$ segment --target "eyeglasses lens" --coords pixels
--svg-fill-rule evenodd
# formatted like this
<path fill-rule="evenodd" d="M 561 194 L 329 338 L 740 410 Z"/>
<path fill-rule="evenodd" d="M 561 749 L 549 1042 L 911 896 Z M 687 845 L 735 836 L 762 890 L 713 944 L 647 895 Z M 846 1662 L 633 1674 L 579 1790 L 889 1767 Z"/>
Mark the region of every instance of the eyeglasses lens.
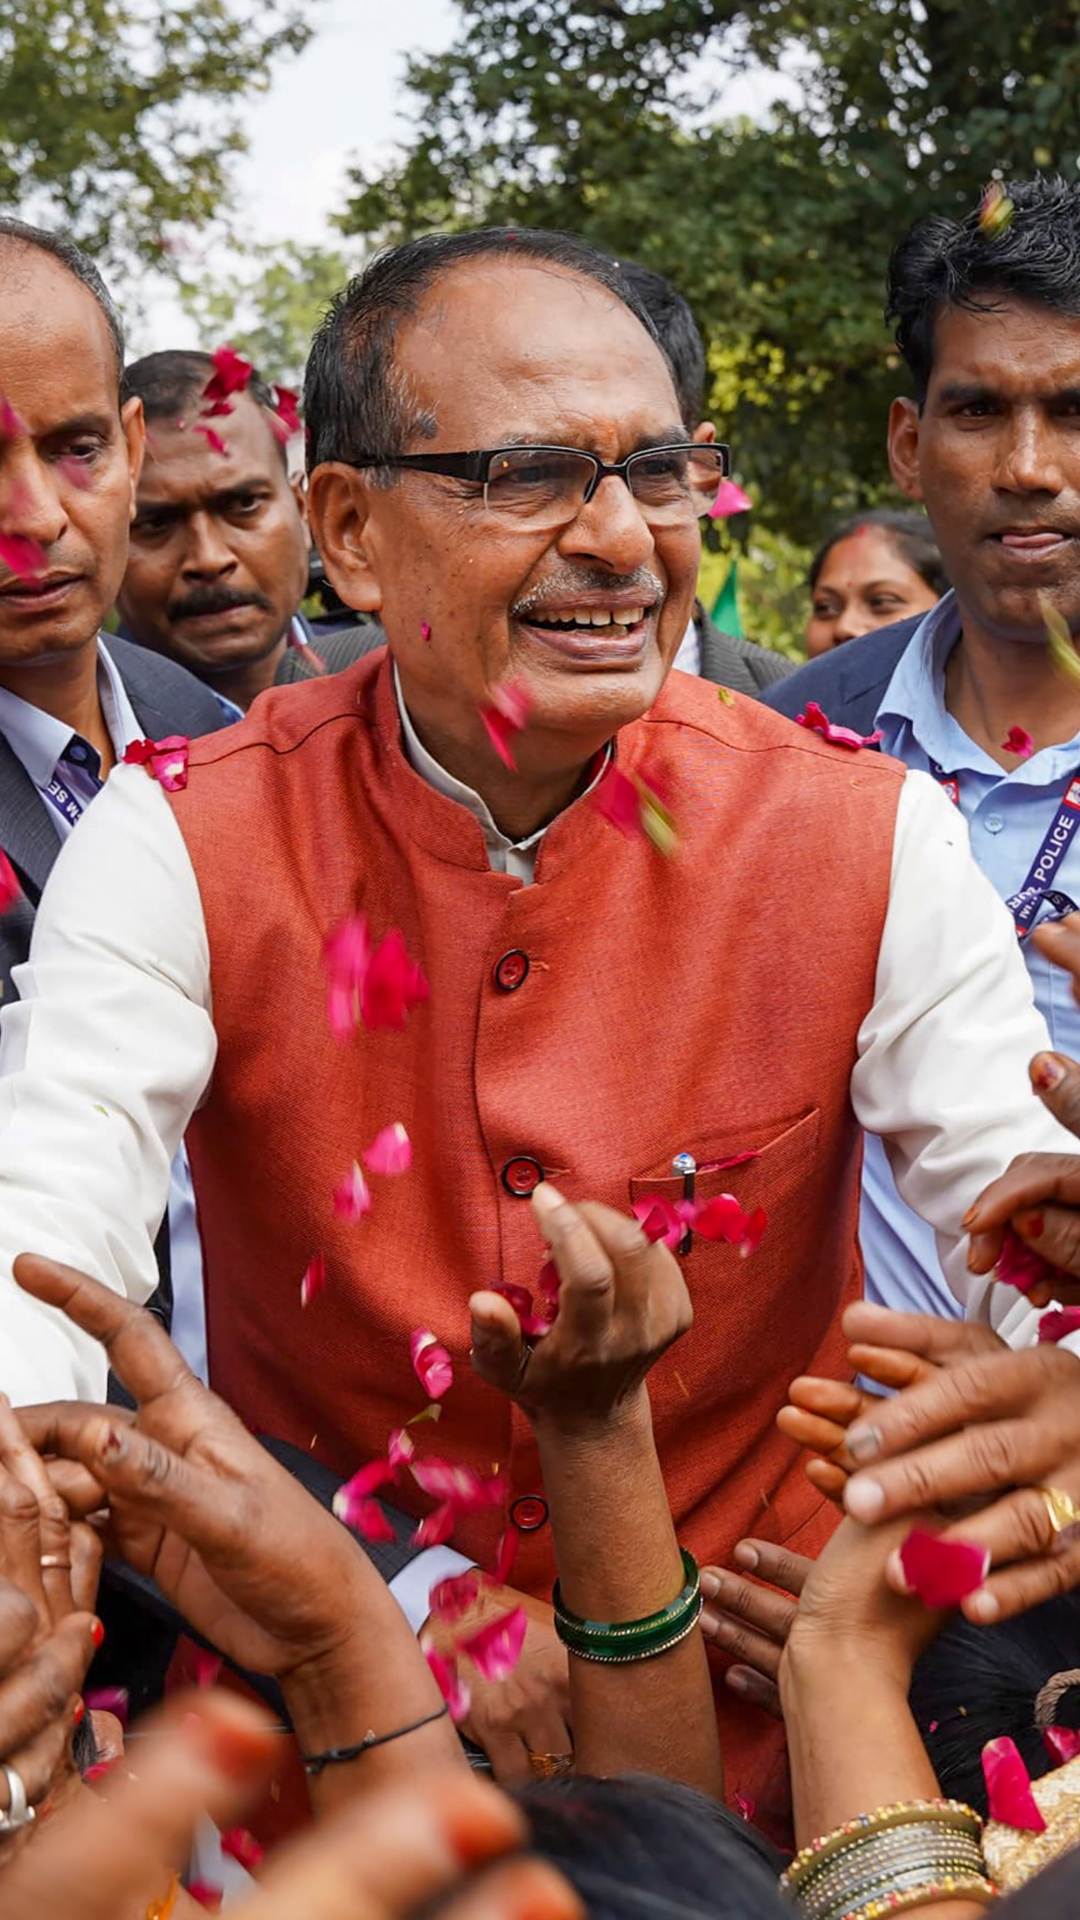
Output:
<path fill-rule="evenodd" d="M 596 469 L 590 456 L 569 450 L 526 448 L 503 450 L 492 460 L 484 490 L 485 508 L 500 516 L 540 531 L 569 523 L 581 509 Z M 706 445 L 687 448 L 648 450 L 632 457 L 627 470 L 627 484 L 649 524 L 674 524 L 706 513 L 714 500 L 723 472 L 723 456 L 718 448 Z"/>

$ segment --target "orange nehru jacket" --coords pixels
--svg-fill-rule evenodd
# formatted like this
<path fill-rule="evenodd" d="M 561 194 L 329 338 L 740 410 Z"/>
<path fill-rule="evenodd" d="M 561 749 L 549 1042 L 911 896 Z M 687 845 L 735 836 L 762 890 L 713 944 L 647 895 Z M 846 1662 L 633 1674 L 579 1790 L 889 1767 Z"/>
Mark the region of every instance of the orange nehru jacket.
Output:
<path fill-rule="evenodd" d="M 219 1053 L 209 1097 L 188 1132 L 205 1258 L 211 1379 L 253 1429 L 288 1439 L 348 1475 L 423 1403 L 408 1357 L 411 1330 L 429 1327 L 453 1354 L 457 1380 L 422 1448 L 507 1477 L 507 1505 L 528 1521 L 542 1516 L 537 1456 L 524 1418 L 469 1370 L 467 1296 L 496 1278 L 534 1289 L 543 1255 L 524 1188 L 536 1162 L 568 1194 L 625 1209 L 646 1193 L 682 1193 L 669 1174 L 673 1155 L 688 1150 L 699 1164 L 698 1198 L 726 1190 L 770 1217 L 760 1248 L 745 1262 L 727 1245 L 696 1241 L 684 1265 L 696 1313 L 693 1329 L 649 1376 L 657 1439 L 679 1537 L 702 1560 L 723 1561 L 747 1531 L 815 1553 L 833 1522 L 773 1420 L 796 1373 L 844 1373 L 839 1308 L 861 1285 L 856 1235 L 860 1140 L 848 1098 L 858 1027 L 872 1000 L 902 770 L 886 758 L 846 753 L 743 698 L 724 706 L 708 684 L 675 673 L 650 713 L 617 736 L 618 764 L 647 771 L 670 805 L 681 840 L 674 858 L 620 834 L 586 798 L 570 807 L 545 834 L 532 886 L 490 870 L 477 820 L 419 779 L 403 757 L 389 662 L 381 651 L 339 676 L 265 694 L 242 724 L 192 744 L 187 790 L 170 796 L 194 865 L 206 916 Z M 431 997 L 397 1030 L 330 1036 L 320 950 L 326 933 L 360 909 L 377 939 L 396 926 L 430 979 Z M 415 1144 L 412 1172 L 376 1182 L 374 1209 L 356 1226 L 335 1220 L 330 1194 L 378 1130 L 400 1120 Z M 780 1737 L 775 1725 L 722 1695 L 729 1790 L 767 1800 Z M 555 1575 L 549 1526 L 525 1533 L 513 1580 L 543 1595 Z M 488 1511 L 462 1522 L 454 1543 L 490 1566 L 506 1514 Z M 328 1286 L 303 1312 L 299 1280 L 315 1252 L 326 1253 Z M 430 1506 L 414 1487 L 400 1497 L 420 1514 Z"/>

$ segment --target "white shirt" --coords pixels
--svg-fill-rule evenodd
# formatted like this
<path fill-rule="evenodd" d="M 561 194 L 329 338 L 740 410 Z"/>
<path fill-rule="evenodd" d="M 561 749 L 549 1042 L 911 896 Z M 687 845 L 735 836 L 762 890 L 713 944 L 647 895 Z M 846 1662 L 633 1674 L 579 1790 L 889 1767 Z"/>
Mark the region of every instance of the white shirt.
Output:
<path fill-rule="evenodd" d="M 690 674 L 701 676 L 701 652 L 700 641 L 696 623 L 692 617 L 672 663 L 673 668 Z"/>
<path fill-rule="evenodd" d="M 186 1152 L 181 1143 L 173 1160 L 168 1204 L 170 1261 L 173 1292 L 172 1335 L 189 1365 L 206 1381 L 207 1363 L 202 1258 L 192 1183 Z M 72 729 L 65 722 L 0 687 L 0 731 L 43 797 L 46 813 L 62 842 L 69 837 L 75 824 L 45 796 L 72 738 Z M 144 736 L 122 680 L 103 640 L 98 641 L 98 692 L 113 751 L 118 763 L 132 743 Z M 99 796 L 100 788 L 95 774 L 68 759 L 59 777 L 85 808 Z"/>

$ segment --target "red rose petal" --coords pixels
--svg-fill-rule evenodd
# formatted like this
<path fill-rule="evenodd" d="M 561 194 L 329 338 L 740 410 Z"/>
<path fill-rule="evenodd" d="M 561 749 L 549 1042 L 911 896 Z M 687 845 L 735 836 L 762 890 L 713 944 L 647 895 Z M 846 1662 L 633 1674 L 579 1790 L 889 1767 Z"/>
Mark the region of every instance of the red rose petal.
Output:
<path fill-rule="evenodd" d="M 205 437 L 210 448 L 219 455 L 226 457 L 231 457 L 226 443 L 219 433 L 212 427 L 200 422 L 196 422 L 194 430 Z"/>
<path fill-rule="evenodd" d="M 1080 1331 L 1080 1308 L 1076 1307 L 1051 1309 L 1041 1314 L 1038 1324 L 1038 1343 L 1056 1343 L 1069 1336 Z"/>
<path fill-rule="evenodd" d="M 211 402 L 226 399 L 232 394 L 242 392 L 247 388 L 254 371 L 253 364 L 234 350 L 231 345 L 227 344 L 215 350 L 211 356 L 215 370 L 203 391 L 203 398 Z"/>
<path fill-rule="evenodd" d="M 591 805 L 626 837 L 632 838 L 641 832 L 641 809 L 640 798 L 636 783 L 613 762 L 590 795 Z"/>
<path fill-rule="evenodd" d="M 915 1528 L 907 1536 L 900 1549 L 900 1559 L 906 1583 L 927 1607 L 936 1609 L 953 1607 L 983 1584 L 990 1566 L 989 1549 L 962 1541 L 947 1541 L 925 1529 Z"/>
<path fill-rule="evenodd" d="M 17 875 L 6 853 L 0 850 L 0 914 L 9 911 L 20 899 L 22 891 Z"/>
<path fill-rule="evenodd" d="M 796 724 L 816 732 L 829 741 L 852 750 L 872 747 L 884 738 L 880 729 L 867 736 L 863 736 L 851 729 L 831 723 L 817 702 L 808 701 L 805 713 L 796 716 Z"/>
<path fill-rule="evenodd" d="M 519 1606 L 488 1623 L 475 1634 L 458 1642 L 458 1648 L 472 1663 L 484 1679 L 495 1682 L 505 1680 L 513 1671 L 521 1656 L 527 1630 L 527 1618 L 524 1608 Z"/>
<path fill-rule="evenodd" d="M 1013 1740 L 1005 1736 L 989 1741 L 982 1750 L 982 1762 L 987 1791 L 990 1818 L 1018 1829 L 1036 1832 L 1046 1831 L 1046 1822 L 1035 1801 L 1027 1768 Z"/>
<path fill-rule="evenodd" d="M 1053 1725 L 1042 1729 L 1042 1735 L 1045 1747 L 1053 1760 L 1059 1765 L 1067 1764 L 1080 1755 L 1080 1732 L 1068 1727 Z"/>
<path fill-rule="evenodd" d="M 376 1500 L 371 1497 L 349 1495 L 350 1482 L 346 1487 L 340 1488 L 334 1497 L 333 1510 L 341 1522 L 362 1538 L 371 1542 L 382 1542 L 393 1543 L 396 1538 L 393 1526 Z"/>
<path fill-rule="evenodd" d="M 527 724 L 532 704 L 531 696 L 525 683 L 519 680 L 510 680 L 492 689 L 489 701 L 479 706 L 479 715 L 494 750 L 507 767 L 516 771 L 516 763 L 512 750 L 511 743 Z"/>
<path fill-rule="evenodd" d="M 276 415 L 287 436 L 291 437 L 300 431 L 301 423 L 299 412 L 299 392 L 275 384 L 272 389 L 274 397 Z"/>
<path fill-rule="evenodd" d="M 747 1257 L 755 1251 L 767 1227 L 768 1216 L 761 1206 L 747 1214 L 733 1195 L 721 1194 L 698 1205 L 680 1210 L 694 1231 L 707 1240 L 723 1240 L 734 1246 L 742 1258 Z"/>
<path fill-rule="evenodd" d="M 398 1428 L 391 1433 L 388 1445 L 388 1463 L 393 1467 L 408 1463 L 414 1458 L 415 1445 L 411 1437 L 404 1428 Z"/>
<path fill-rule="evenodd" d="M 0 560 L 17 579 L 31 584 L 49 569 L 48 555 L 39 542 L 28 537 L 0 532 Z"/>
<path fill-rule="evenodd" d="M 440 1400 L 453 1383 L 453 1364 L 449 1353 L 438 1342 L 434 1334 L 425 1329 L 417 1329 L 410 1337 L 410 1354 L 414 1371 L 430 1400 Z"/>
<path fill-rule="evenodd" d="M 1021 1239 L 1012 1227 L 1008 1226 L 1005 1230 L 1001 1251 L 995 1270 L 996 1278 L 1003 1283 L 1011 1285 L 1026 1295 L 1037 1284 L 1044 1281 L 1053 1285 L 1062 1278 L 1061 1270 L 1048 1261 Z"/>
<path fill-rule="evenodd" d="M 372 1199 L 363 1172 L 355 1161 L 352 1168 L 334 1190 L 332 1198 L 333 1209 L 336 1217 L 350 1224 L 357 1224 L 372 1208 Z"/>
<path fill-rule="evenodd" d="M 398 1175 L 408 1171 L 412 1164 L 413 1151 L 409 1136 L 403 1124 L 399 1122 L 383 1128 L 361 1156 L 370 1171 L 377 1175 Z"/>
<path fill-rule="evenodd" d="M 456 1665 L 433 1647 L 422 1643 L 425 1658 L 448 1707 L 451 1718 L 457 1725 L 467 1717 L 471 1702 L 471 1693 L 467 1682 L 461 1678 Z"/>
<path fill-rule="evenodd" d="M 409 958 L 402 933 L 397 929 L 391 929 L 372 955 L 362 983 L 360 1002 L 361 1018 L 370 1031 L 382 1027 L 403 1028 L 407 1014 L 429 998 L 429 986 L 421 968 Z"/>
<path fill-rule="evenodd" d="M 220 1911 L 223 1898 L 223 1889 L 201 1880 L 194 1880 L 187 1883 L 187 1890 L 191 1898 L 199 1905 L 212 1912 Z"/>
<path fill-rule="evenodd" d="M 447 1503 L 440 1506 L 420 1523 L 411 1537 L 410 1543 L 420 1549 L 446 1544 L 452 1538 L 455 1521 L 455 1508 Z"/>
<path fill-rule="evenodd" d="M 493 1578 L 497 1585 L 506 1585 L 515 1561 L 520 1541 L 520 1532 L 517 1526 L 511 1523 L 504 1532 L 500 1539 L 497 1550 Z"/>
<path fill-rule="evenodd" d="M 108 1713 L 114 1716 L 120 1723 L 123 1728 L 127 1726 L 130 1704 L 129 1692 L 126 1688 L 117 1686 L 97 1689 L 86 1692 L 83 1697 L 87 1711 Z"/>
<path fill-rule="evenodd" d="M 443 1623 L 453 1625 L 473 1607 L 485 1579 L 478 1568 L 470 1568 L 465 1573 L 437 1582 L 430 1590 L 428 1604 L 430 1615 Z"/>
<path fill-rule="evenodd" d="M 437 1501 L 447 1503 L 459 1513 L 470 1513 L 501 1504 L 504 1497 L 506 1482 L 501 1474 L 486 1479 L 468 1466 L 433 1458 L 412 1462 L 411 1469 L 413 1477 L 424 1492 Z"/>
<path fill-rule="evenodd" d="M 256 1870 L 264 1858 L 264 1848 L 247 1829 L 236 1827 L 221 1833 L 220 1842 L 222 1852 L 234 1860 L 250 1873 Z"/>
<path fill-rule="evenodd" d="M 190 742 L 187 736 L 166 736 L 158 741 L 143 739 L 130 743 L 122 757 L 123 764 L 141 765 L 167 792 L 180 791 L 186 788 L 188 777 L 188 763 Z"/>
<path fill-rule="evenodd" d="M 1033 751 L 1033 740 L 1031 735 L 1023 728 L 1016 726 L 1010 728 L 1005 740 L 1001 744 L 1003 750 L 1024 758 L 1030 757 Z"/>
<path fill-rule="evenodd" d="M 660 1195 L 649 1195 L 631 1205 L 631 1212 L 638 1221 L 647 1240 L 651 1243 L 661 1242 L 673 1250 L 677 1247 L 685 1232 L 685 1226 L 671 1201 Z"/>
<path fill-rule="evenodd" d="M 431 625 L 426 621 L 422 621 L 420 629 L 420 635 L 423 642 L 430 642 L 432 631 Z"/>
<path fill-rule="evenodd" d="M 549 1332 L 555 1316 L 555 1311 L 544 1311 L 553 1304 L 543 1298 L 535 1309 L 530 1291 L 515 1283 L 499 1281 L 489 1283 L 488 1290 L 497 1293 L 508 1300 L 517 1314 L 522 1331 L 527 1338 L 540 1338 Z"/>
<path fill-rule="evenodd" d="M 325 1254 L 320 1252 L 314 1255 L 310 1261 L 301 1281 L 300 1294 L 302 1308 L 306 1308 L 326 1287 L 326 1261 Z"/>
<path fill-rule="evenodd" d="M 306 642 L 298 630 L 293 626 L 289 631 L 287 644 L 308 666 L 317 675 L 322 676 L 328 672 L 326 663 L 322 656 Z"/>
<path fill-rule="evenodd" d="M 25 436 L 28 431 L 26 423 L 4 394 L 0 393 L 0 441 L 7 441 Z"/>

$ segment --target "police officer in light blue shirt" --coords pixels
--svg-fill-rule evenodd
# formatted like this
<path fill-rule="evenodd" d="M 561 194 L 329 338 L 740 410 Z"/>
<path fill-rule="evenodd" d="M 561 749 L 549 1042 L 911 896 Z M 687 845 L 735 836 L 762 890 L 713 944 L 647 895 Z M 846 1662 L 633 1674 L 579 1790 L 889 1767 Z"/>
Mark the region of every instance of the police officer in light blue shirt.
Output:
<path fill-rule="evenodd" d="M 937 215 L 919 223 L 897 249 L 890 266 L 889 309 L 917 397 L 893 402 L 888 443 L 893 477 L 909 498 L 924 501 L 954 589 L 923 619 L 871 633 L 823 655 L 766 695 L 766 703 L 794 717 L 816 700 L 831 720 L 867 735 L 880 728 L 880 748 L 938 780 L 968 824 L 973 854 L 1009 908 L 1054 1049 L 1080 1055 L 1080 1014 L 1069 981 L 1039 950 L 1039 925 L 1080 908 L 1080 651 L 1075 674 L 1062 669 L 1047 643 L 1047 612 L 1054 609 L 1080 643 L 1080 187 L 1040 178 L 1008 184 L 997 220 L 976 208 L 962 224 Z M 899 1201 L 881 1142 L 867 1141 L 862 1218 L 868 1297 L 894 1307 L 954 1315 L 961 1310 L 944 1283 L 931 1231 Z"/>

